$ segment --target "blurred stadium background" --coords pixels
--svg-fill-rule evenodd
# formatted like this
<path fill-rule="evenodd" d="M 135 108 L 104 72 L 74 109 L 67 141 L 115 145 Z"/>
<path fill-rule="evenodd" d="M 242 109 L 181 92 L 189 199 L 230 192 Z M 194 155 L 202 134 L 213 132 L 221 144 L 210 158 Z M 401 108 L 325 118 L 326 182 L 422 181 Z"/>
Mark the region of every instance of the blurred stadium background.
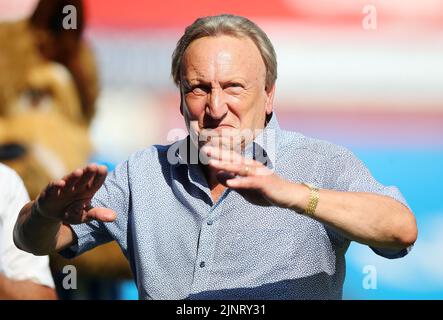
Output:
<path fill-rule="evenodd" d="M 443 0 L 370 0 L 329 0 L 217 1 L 86 0 L 87 8 L 88 37 L 95 50 L 100 70 L 102 88 L 97 113 L 91 132 L 96 151 L 92 161 L 98 161 L 112 166 L 126 158 L 131 152 L 154 143 L 168 143 L 168 132 L 175 128 L 184 128 L 178 107 L 179 97 L 170 77 L 170 59 L 174 46 L 186 26 L 200 16 L 222 13 L 242 14 L 258 23 L 268 34 L 275 46 L 279 63 L 275 109 L 282 127 L 344 145 L 356 153 L 366 164 L 377 179 L 387 185 L 398 185 L 418 218 L 419 238 L 411 253 L 401 260 L 388 260 L 377 257 L 369 248 L 353 243 L 347 254 L 347 275 L 344 288 L 344 299 L 443 299 L 443 171 Z M 34 5 L 34 0 L 0 1 L 0 19 L 26 15 Z M 122 299 L 137 299 L 137 294 L 132 282 L 119 283 L 116 297 Z M 377 273 L 377 289 L 364 289 L 364 266 L 374 266 Z M 364 29 L 363 22 L 369 8 L 377 13 L 376 29 Z"/>

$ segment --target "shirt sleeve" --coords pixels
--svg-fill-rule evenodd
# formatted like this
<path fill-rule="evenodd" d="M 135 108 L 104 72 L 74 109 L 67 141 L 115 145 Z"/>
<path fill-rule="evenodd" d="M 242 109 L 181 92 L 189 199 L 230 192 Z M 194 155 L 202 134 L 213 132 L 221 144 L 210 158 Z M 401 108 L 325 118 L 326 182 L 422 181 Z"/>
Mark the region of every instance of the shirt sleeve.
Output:
<path fill-rule="evenodd" d="M 10 279 L 19 281 L 22 280 L 28 280 L 54 289 L 54 284 L 49 265 L 49 260 L 48 256 L 36 256 L 18 249 L 13 242 L 13 230 L 20 210 L 29 200 L 28 194 L 21 179 L 12 170 L 5 181 L 9 191 L 2 194 L 2 200 L 0 204 L 0 225 L 1 229 L 0 248 L 0 272 Z M 7 176 L 4 174 L 1 180 Z"/>
<path fill-rule="evenodd" d="M 125 236 L 126 232 L 128 215 L 129 191 L 128 180 L 128 162 L 126 161 L 116 167 L 113 171 L 109 173 L 103 185 L 97 192 L 92 199 L 91 204 L 94 207 L 100 207 L 112 209 L 117 213 L 117 219 L 113 222 L 107 223 L 99 222 L 94 220 L 88 223 L 73 225 L 71 227 L 77 238 L 77 242 L 70 247 L 59 252 L 59 254 L 68 259 L 75 257 L 102 244 L 115 240 L 119 243 L 125 254 L 126 240 Z"/>
<path fill-rule="evenodd" d="M 369 170 L 360 159 L 359 159 L 350 151 L 345 149 L 340 155 L 334 156 L 328 166 L 330 173 L 333 173 L 330 183 L 333 185 L 333 189 L 341 191 L 360 192 L 369 192 L 390 197 L 401 203 L 409 209 L 410 209 L 404 197 L 396 186 L 386 186 L 377 181 L 372 175 Z M 375 253 L 386 258 L 393 259 L 403 257 L 409 253 L 413 246 L 399 250 L 395 250 L 383 248 L 370 247 Z"/>

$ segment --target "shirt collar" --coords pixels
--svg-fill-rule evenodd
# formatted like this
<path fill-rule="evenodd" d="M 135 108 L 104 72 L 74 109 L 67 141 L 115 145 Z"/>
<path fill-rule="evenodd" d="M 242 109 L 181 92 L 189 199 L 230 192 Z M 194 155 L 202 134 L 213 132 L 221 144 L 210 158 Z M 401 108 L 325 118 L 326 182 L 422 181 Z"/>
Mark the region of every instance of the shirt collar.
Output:
<path fill-rule="evenodd" d="M 265 165 L 272 169 L 275 165 L 277 153 L 279 149 L 279 138 L 281 134 L 281 130 L 276 116 L 274 112 L 270 118 L 265 128 L 255 138 L 252 143 L 247 146 L 245 150 L 245 156 L 253 159 L 260 162 Z"/>

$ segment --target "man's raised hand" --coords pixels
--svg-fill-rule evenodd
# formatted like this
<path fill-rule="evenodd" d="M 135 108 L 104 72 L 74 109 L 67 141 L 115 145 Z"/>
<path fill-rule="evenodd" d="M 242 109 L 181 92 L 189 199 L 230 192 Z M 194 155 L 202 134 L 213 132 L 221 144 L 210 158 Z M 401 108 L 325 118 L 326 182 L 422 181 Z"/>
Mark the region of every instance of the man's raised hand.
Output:
<path fill-rule="evenodd" d="M 113 222 L 116 218 L 116 213 L 112 210 L 105 208 L 93 208 L 91 205 L 91 199 L 104 182 L 107 174 L 107 168 L 104 166 L 99 166 L 95 164 L 91 164 L 82 169 L 77 169 L 60 180 L 55 181 L 49 184 L 37 198 L 35 202 L 35 208 L 38 213 L 48 218 L 55 219 L 67 224 L 79 224 L 88 222 L 92 220 L 96 220 L 104 222 Z"/>

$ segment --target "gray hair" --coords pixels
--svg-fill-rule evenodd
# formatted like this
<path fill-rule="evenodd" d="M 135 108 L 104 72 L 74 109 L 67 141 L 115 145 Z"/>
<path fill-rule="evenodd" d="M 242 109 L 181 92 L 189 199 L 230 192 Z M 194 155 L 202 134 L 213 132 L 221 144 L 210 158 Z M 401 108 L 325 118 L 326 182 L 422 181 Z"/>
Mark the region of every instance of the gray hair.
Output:
<path fill-rule="evenodd" d="M 180 69 L 185 51 L 192 41 L 209 36 L 228 35 L 240 38 L 245 37 L 249 38 L 254 42 L 258 49 L 264 62 L 266 69 L 266 87 L 271 88 L 277 79 L 277 60 L 275 51 L 271 42 L 264 31 L 258 27 L 255 23 L 244 17 L 228 14 L 222 14 L 220 15 L 203 17 L 199 18 L 186 28 L 185 32 L 178 42 L 172 56 L 172 63 L 171 74 L 175 84 L 178 86 L 180 82 Z"/>

